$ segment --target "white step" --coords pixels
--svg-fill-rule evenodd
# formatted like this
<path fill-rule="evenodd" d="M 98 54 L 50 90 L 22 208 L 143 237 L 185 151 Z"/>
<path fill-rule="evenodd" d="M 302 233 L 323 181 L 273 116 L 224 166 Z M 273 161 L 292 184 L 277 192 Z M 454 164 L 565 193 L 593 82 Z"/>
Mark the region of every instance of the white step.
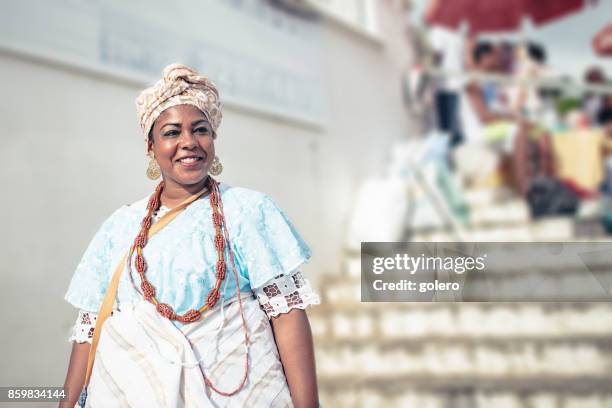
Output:
<path fill-rule="evenodd" d="M 525 202 L 521 200 L 511 200 L 513 201 L 498 205 L 485 206 L 480 208 L 474 208 L 470 210 L 469 224 L 473 226 L 486 225 L 501 225 L 526 224 L 530 222 L 529 208 Z"/>
<path fill-rule="evenodd" d="M 330 284 L 322 285 L 321 292 L 320 292 L 323 296 L 325 302 L 330 304 L 343 303 L 354 303 L 361 302 L 361 287 L 360 280 L 356 278 L 352 278 L 341 284 L 335 280 L 331 281 Z M 332 283 L 336 282 L 336 284 Z"/>
<path fill-rule="evenodd" d="M 551 392 L 535 392 L 527 394 L 516 392 L 472 392 L 468 391 L 449 393 L 430 393 L 406 389 L 391 393 L 387 391 L 378 391 L 367 388 L 356 388 L 347 390 L 322 390 L 321 395 L 322 405 L 326 407 L 339 408 L 351 407 L 358 408 L 364 407 L 373 408 L 409 408 L 413 407 L 424 408 L 446 408 L 450 407 L 465 408 L 601 408 L 612 408 L 612 396 L 605 393 L 596 393 L 581 395 L 556 394 Z"/>
<path fill-rule="evenodd" d="M 463 192 L 463 197 L 465 201 L 470 208 L 478 208 L 490 206 L 495 204 L 497 200 L 497 190 L 490 188 L 486 189 L 482 188 L 480 189 L 468 189 Z"/>
<path fill-rule="evenodd" d="M 602 337 L 609 336 L 612 340 L 612 303 L 605 302 L 597 303 L 592 303 L 458 303 L 454 304 L 406 303 L 396 303 L 362 304 L 357 307 L 328 307 L 320 306 L 311 310 L 309 316 L 315 337 L 328 340 L 367 339 L 375 343 L 380 339 L 393 340 L 397 339 L 416 340 L 454 338 L 477 339 L 490 338 L 511 340 L 516 337 L 551 338 L 575 337 L 582 336 Z"/>
<path fill-rule="evenodd" d="M 530 222 L 524 222 L 520 221 L 503 224 L 497 224 L 469 226 L 464 230 L 464 241 L 469 242 L 524 242 L 569 241 L 573 240 L 574 230 L 573 220 L 568 217 L 553 217 Z M 455 236 L 448 231 L 440 229 L 440 230 L 425 231 L 414 234 L 411 238 L 411 242 L 452 242 L 456 241 Z"/>
<path fill-rule="evenodd" d="M 421 344 L 411 348 L 400 345 L 387 347 L 378 347 L 374 344 L 354 345 L 316 345 L 317 365 L 319 374 L 324 378 L 343 376 L 364 378 L 381 377 L 391 380 L 407 376 L 421 376 L 454 377 L 468 376 L 488 378 L 516 378 L 525 377 L 556 378 L 603 377 L 612 381 L 612 353 L 609 352 L 610 344 L 596 343 L 546 343 L 526 341 L 506 344 L 502 346 L 479 342 L 454 344 L 434 342 Z"/>

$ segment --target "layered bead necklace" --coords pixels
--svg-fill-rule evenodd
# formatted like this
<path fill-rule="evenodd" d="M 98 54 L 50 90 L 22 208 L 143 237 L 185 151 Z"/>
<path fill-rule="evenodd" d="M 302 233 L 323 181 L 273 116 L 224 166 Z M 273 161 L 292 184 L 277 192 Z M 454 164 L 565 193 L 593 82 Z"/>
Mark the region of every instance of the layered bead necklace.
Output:
<path fill-rule="evenodd" d="M 226 265 L 224 257 L 225 239 L 222 231 L 225 219 L 222 213 L 220 195 L 217 182 L 209 176 L 206 182 L 206 188 L 210 193 L 210 200 L 212 211 L 212 219 L 215 229 L 215 235 L 214 242 L 218 255 L 216 266 L 216 281 L 214 286 L 207 296 L 205 304 L 199 310 L 191 309 L 182 315 L 176 314 L 172 306 L 158 301 L 155 288 L 147 279 L 145 275 L 147 267 L 142 251 L 148 240 L 148 233 L 153 221 L 153 214 L 159 209 L 161 201 L 160 196 L 165 184 L 162 180 L 158 185 L 154 193 L 149 200 L 147 208 L 147 213 L 141 223 L 141 229 L 130 250 L 130 254 L 128 258 L 128 264 L 131 269 L 131 257 L 136 251 L 135 266 L 141 280 L 140 287 L 144 298 L 155 305 L 158 312 L 163 316 L 171 320 L 175 320 L 185 323 L 196 322 L 201 316 L 202 312 L 215 306 L 220 296 L 221 285 L 226 275 Z"/>
<path fill-rule="evenodd" d="M 238 392 L 246 382 L 248 371 L 248 348 L 249 342 L 248 331 L 243 311 L 237 272 L 226 226 L 219 185 L 212 177 L 208 175 L 205 185 L 205 190 L 203 194 L 208 190 L 212 213 L 212 221 L 215 228 L 214 244 L 218 254 L 215 273 L 216 277 L 215 285 L 206 298 L 205 304 L 199 310 L 191 309 L 182 315 L 177 314 L 171 305 L 157 301 L 155 288 L 147 279 L 145 275 L 147 265 L 142 252 L 148 241 L 148 233 L 153 221 L 153 214 L 159 210 L 161 202 L 161 194 L 165 186 L 165 181 L 161 181 L 150 198 L 147 207 L 147 212 L 141 223 L 141 229 L 130 249 L 127 261 L 129 274 L 132 275 L 131 268 L 132 255 L 136 252 L 135 265 L 141 280 L 140 287 L 144 298 L 156 306 L 156 311 L 166 318 L 186 323 L 191 323 L 200 319 L 203 312 L 214 307 L 219 300 L 221 284 L 226 276 L 226 263 L 224 257 L 224 250 L 227 242 L 229 249 L 234 275 L 236 279 L 236 290 L 245 338 L 245 345 L 247 349 L 245 356 L 245 368 L 244 375 L 238 387 L 230 392 L 219 391 L 202 372 L 206 384 L 219 394 L 226 396 L 230 396 Z"/>

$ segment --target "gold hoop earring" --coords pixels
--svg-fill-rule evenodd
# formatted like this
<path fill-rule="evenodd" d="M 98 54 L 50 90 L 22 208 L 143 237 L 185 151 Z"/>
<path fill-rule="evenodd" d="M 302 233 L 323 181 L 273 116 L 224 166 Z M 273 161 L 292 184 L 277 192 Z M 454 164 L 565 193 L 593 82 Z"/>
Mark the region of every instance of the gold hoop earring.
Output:
<path fill-rule="evenodd" d="M 158 179 L 161 175 L 161 170 L 158 164 L 153 155 L 152 155 L 147 169 L 146 174 L 149 179 L 154 180 Z"/>
<path fill-rule="evenodd" d="M 223 169 L 223 166 L 221 162 L 216 154 L 209 170 L 209 173 L 214 176 L 217 176 L 222 173 Z"/>

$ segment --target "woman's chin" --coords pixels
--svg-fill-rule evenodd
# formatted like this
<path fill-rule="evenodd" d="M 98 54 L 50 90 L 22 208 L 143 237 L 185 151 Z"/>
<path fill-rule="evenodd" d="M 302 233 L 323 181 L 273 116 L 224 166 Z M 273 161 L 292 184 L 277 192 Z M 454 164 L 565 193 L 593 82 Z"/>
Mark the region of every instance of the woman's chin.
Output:
<path fill-rule="evenodd" d="M 205 179 L 207 175 L 207 171 L 199 171 L 197 172 L 190 172 L 186 174 L 182 172 L 181 174 L 176 174 L 175 180 L 181 184 L 186 185 L 190 185 L 197 184 L 201 182 Z"/>

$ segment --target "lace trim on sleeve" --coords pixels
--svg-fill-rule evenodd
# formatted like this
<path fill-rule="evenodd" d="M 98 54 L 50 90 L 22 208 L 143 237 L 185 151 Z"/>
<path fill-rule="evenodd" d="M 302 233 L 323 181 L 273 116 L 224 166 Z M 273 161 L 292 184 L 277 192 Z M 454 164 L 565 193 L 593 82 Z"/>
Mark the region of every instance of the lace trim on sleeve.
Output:
<path fill-rule="evenodd" d="M 282 313 L 286 313 L 295 308 L 304 309 L 310 305 L 316 304 L 320 304 L 320 298 L 313 290 L 309 282 L 299 269 L 289 274 L 277 276 L 254 290 L 262 309 L 265 311 L 269 318 L 275 317 Z"/>
<path fill-rule="evenodd" d="M 87 342 L 91 344 L 92 343 L 95 326 L 97 318 L 97 313 L 87 311 L 80 309 L 78 313 L 77 319 L 73 327 L 71 336 L 68 341 L 71 342 L 83 343 Z"/>

